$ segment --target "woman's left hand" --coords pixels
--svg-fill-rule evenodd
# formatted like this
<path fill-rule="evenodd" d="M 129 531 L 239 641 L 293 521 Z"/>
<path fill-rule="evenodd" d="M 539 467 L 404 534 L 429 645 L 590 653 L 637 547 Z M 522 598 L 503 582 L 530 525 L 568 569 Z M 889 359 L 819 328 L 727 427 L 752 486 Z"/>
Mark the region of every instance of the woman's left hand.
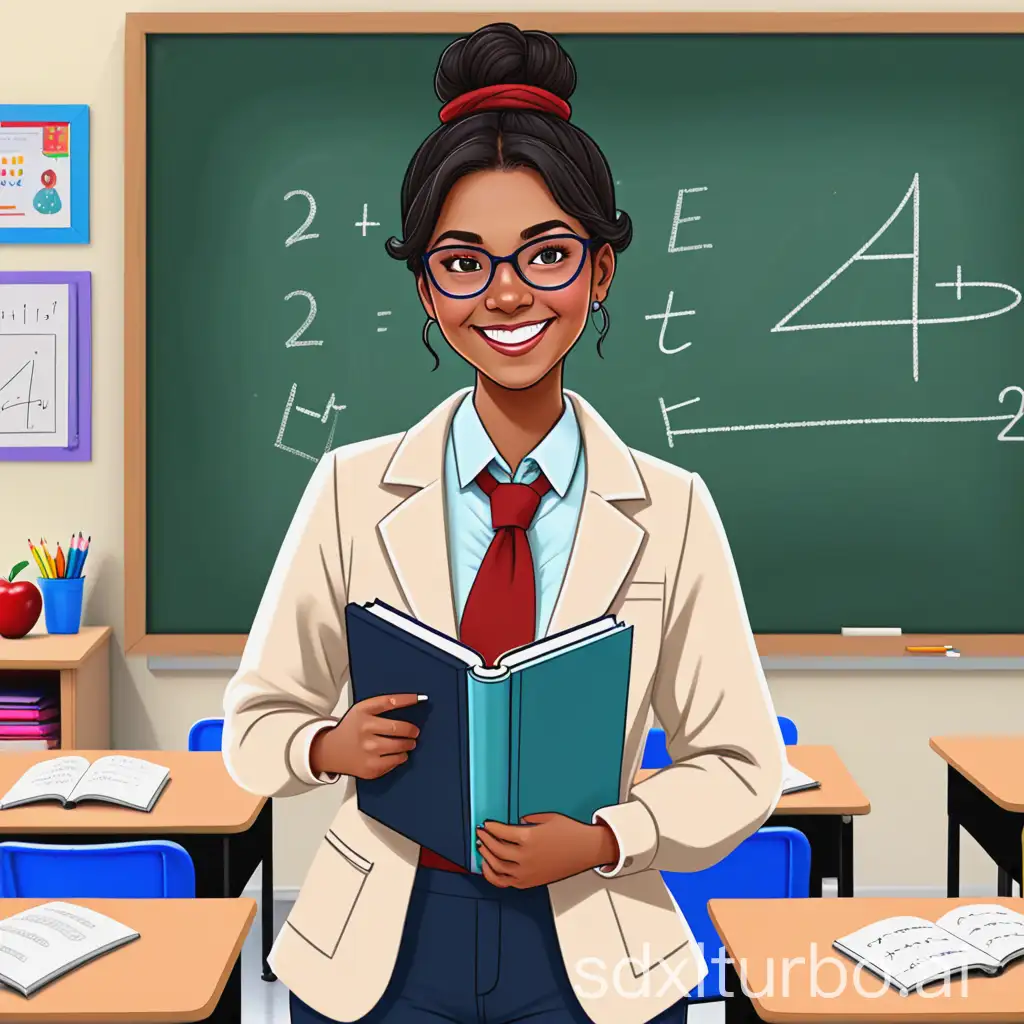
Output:
<path fill-rule="evenodd" d="M 586 824 L 558 813 L 541 813 L 524 816 L 522 825 L 510 825 L 488 820 L 477 831 L 478 848 L 481 852 L 483 877 L 496 886 L 524 889 L 549 884 L 593 868 L 617 864 L 618 848 L 614 832 L 605 824 Z"/>

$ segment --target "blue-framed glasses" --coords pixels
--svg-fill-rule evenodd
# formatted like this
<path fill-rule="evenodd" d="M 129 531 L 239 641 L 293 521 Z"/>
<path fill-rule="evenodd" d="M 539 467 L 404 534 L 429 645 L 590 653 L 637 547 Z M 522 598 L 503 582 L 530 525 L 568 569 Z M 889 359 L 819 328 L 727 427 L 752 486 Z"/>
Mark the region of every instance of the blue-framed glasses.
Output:
<path fill-rule="evenodd" d="M 480 247 L 462 244 L 444 245 L 427 252 L 423 259 L 430 280 L 441 293 L 451 298 L 473 298 L 489 288 L 500 263 L 510 263 L 521 280 L 529 287 L 540 290 L 558 290 L 571 284 L 581 272 L 588 252 L 596 240 L 568 234 L 546 235 L 526 243 L 510 255 L 497 257 Z"/>

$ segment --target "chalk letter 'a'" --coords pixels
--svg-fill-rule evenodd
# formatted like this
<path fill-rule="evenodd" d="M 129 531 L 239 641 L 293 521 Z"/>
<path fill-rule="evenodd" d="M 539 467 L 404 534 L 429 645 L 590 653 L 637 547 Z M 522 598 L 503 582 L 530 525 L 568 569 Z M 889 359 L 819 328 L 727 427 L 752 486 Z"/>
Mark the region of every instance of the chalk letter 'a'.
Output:
<path fill-rule="evenodd" d="M 916 331 L 918 313 L 917 308 L 917 286 L 919 263 L 919 216 L 920 198 L 919 175 L 915 174 L 911 186 L 897 207 L 885 222 L 860 249 L 772 328 L 772 333 L 789 331 L 868 326 L 879 326 L 891 323 L 912 323 Z M 885 260 L 906 259 L 913 261 L 913 276 L 912 317 L 905 321 L 853 321 L 828 323 L 790 324 L 791 320 L 856 262 L 862 260 Z M 867 251 L 885 234 L 911 200 L 913 199 L 914 228 L 913 233 L 913 252 L 871 253 Z"/>

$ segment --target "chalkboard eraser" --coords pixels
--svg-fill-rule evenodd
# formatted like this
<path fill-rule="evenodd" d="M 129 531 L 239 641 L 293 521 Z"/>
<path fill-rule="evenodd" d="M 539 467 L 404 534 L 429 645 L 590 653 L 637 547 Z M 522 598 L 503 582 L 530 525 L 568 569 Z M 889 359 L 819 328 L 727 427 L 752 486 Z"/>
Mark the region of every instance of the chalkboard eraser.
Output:
<path fill-rule="evenodd" d="M 842 627 L 841 632 L 843 636 L 861 637 L 872 636 L 898 636 L 902 635 L 902 631 L 900 627 Z"/>

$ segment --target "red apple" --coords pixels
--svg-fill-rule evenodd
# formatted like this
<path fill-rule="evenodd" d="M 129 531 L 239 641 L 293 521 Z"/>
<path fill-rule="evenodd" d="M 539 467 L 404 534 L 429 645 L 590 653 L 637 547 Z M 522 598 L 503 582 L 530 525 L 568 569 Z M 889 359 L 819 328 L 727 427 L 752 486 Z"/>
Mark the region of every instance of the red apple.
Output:
<path fill-rule="evenodd" d="M 0 636 L 9 639 L 16 639 L 26 636 L 38 621 L 42 608 L 42 597 L 37 587 L 31 581 L 13 582 L 18 573 L 27 566 L 29 562 L 25 561 L 14 566 L 8 578 L 0 577 Z"/>

